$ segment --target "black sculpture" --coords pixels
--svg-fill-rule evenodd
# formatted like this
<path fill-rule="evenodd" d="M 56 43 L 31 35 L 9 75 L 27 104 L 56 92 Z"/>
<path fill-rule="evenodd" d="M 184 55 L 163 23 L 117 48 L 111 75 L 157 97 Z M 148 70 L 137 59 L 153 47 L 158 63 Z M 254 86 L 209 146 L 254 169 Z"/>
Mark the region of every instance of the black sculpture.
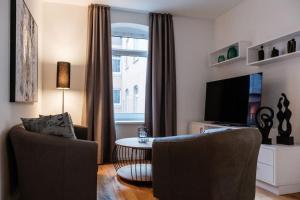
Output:
<path fill-rule="evenodd" d="M 273 126 L 274 110 L 269 107 L 260 107 L 257 111 L 255 119 L 256 120 L 256 124 L 258 128 L 262 135 L 262 144 L 272 144 L 272 139 L 268 138 L 269 136 L 270 131 Z"/>
<path fill-rule="evenodd" d="M 273 49 L 271 53 L 271 57 L 275 57 L 279 56 L 279 50 L 274 47 L 273 48 Z"/>
<path fill-rule="evenodd" d="M 288 109 L 290 103 L 287 97 L 284 93 L 282 93 L 277 106 L 279 110 L 277 114 L 277 118 L 279 122 L 278 129 L 279 136 L 277 136 L 277 142 L 278 144 L 293 145 L 294 143 L 294 138 L 292 137 L 290 137 L 292 131 L 292 127 L 290 121 L 292 114 L 291 110 Z M 283 109 L 284 106 L 284 111 Z"/>

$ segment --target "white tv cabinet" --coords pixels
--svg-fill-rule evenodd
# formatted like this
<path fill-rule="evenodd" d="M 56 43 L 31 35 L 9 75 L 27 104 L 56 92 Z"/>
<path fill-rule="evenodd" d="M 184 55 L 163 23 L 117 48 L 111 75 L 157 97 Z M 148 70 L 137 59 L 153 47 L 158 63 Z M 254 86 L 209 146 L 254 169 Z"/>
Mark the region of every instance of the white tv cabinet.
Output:
<path fill-rule="evenodd" d="M 259 152 L 257 168 L 256 185 L 277 195 L 280 195 L 300 192 L 300 145 L 294 145 L 290 146 L 286 145 L 277 145 L 262 145 Z M 225 126 L 213 124 L 209 122 L 191 122 L 189 126 L 189 133 L 192 134 L 199 133 L 203 133 L 203 131 L 215 131 L 215 129 L 240 129 L 245 127 L 237 127 Z M 273 137 L 276 129 L 272 129 Z M 272 141 L 275 142 L 275 139 Z"/>

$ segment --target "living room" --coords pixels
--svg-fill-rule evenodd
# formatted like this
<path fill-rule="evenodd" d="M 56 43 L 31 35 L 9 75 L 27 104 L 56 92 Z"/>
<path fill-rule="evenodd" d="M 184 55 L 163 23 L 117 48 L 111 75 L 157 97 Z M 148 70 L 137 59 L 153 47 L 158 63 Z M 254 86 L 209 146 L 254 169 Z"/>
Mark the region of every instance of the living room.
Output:
<path fill-rule="evenodd" d="M 81 0 L 2 0 L 0 6 L 0 108 L 1 112 L 0 125 L 0 199 L 49 200 L 76 199 L 161 199 L 262 200 L 266 199 L 283 200 L 300 199 L 300 145 L 299 107 L 300 95 L 297 88 L 300 83 L 298 66 L 300 46 L 300 2 L 296 0 L 187 0 L 183 1 L 161 0 L 109 0 L 105 1 Z"/>

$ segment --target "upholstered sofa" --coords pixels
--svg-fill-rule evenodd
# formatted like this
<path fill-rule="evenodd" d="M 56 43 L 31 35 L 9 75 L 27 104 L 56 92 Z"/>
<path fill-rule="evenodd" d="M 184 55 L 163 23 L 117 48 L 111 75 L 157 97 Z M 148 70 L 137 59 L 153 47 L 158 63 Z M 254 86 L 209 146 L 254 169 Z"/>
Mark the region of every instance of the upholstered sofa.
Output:
<path fill-rule="evenodd" d="M 19 200 L 96 200 L 97 190 L 97 145 L 95 142 L 87 141 L 87 129 L 79 126 L 75 126 L 75 133 L 78 139 L 76 140 L 63 138 L 55 136 L 47 136 L 40 134 L 27 131 L 20 126 L 14 126 L 9 133 L 9 140 L 12 151 L 12 155 L 15 165 L 16 170 L 11 173 L 16 176 Z"/>
<path fill-rule="evenodd" d="M 255 129 L 240 129 L 213 133 L 209 134 L 180 136 L 155 139 L 153 146 L 152 158 L 153 188 L 154 196 L 162 200 L 182 200 L 186 199 L 191 200 L 254 200 L 255 193 L 256 168 L 261 139 L 260 133 Z"/>

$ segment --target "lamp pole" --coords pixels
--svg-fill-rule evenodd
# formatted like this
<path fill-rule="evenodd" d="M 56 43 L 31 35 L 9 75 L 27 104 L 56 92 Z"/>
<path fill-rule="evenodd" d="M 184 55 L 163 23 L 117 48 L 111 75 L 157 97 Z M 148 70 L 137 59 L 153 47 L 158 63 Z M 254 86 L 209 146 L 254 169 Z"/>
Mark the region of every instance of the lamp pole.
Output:
<path fill-rule="evenodd" d="M 64 113 L 64 98 L 65 94 L 64 96 L 65 90 L 66 89 L 62 89 L 62 113 Z"/>

